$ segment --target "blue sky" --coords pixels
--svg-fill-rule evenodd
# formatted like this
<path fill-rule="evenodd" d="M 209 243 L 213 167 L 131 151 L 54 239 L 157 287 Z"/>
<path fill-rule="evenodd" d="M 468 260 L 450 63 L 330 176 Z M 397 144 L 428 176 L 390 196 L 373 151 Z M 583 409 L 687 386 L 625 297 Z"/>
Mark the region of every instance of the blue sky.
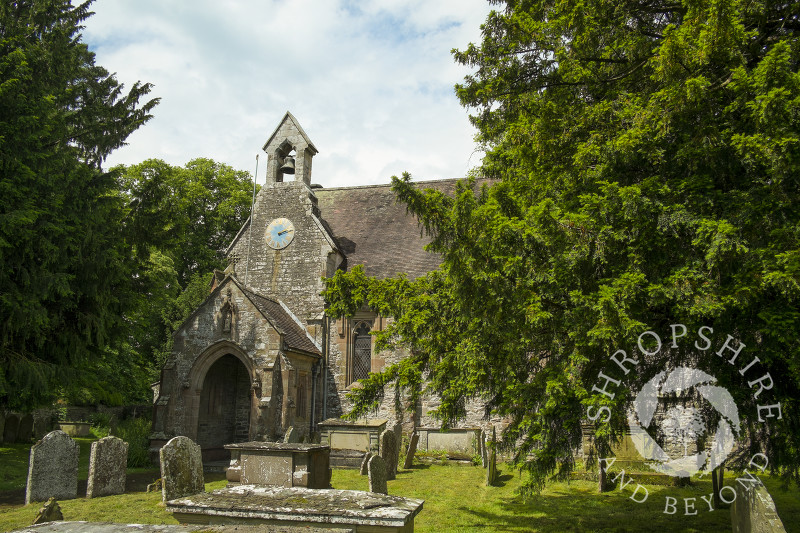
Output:
<path fill-rule="evenodd" d="M 491 8 L 485 0 L 400 1 L 290 0 L 239 1 L 235 0 L 96 0 L 91 9 L 96 13 L 85 23 L 84 40 L 97 55 L 97 62 L 128 86 L 138 80 L 154 83 L 153 95 L 163 99 L 154 112 L 155 118 L 128 138 L 129 145 L 112 153 L 105 165 L 134 164 L 153 156 L 179 166 L 196 157 L 208 157 L 253 173 L 256 155 L 287 110 L 292 111 L 320 152 L 315 158 L 312 181 L 328 187 L 387 183 L 390 177 L 409 170 L 415 180 L 460 177 L 481 162 L 466 109 L 460 106 L 452 88 L 470 71 L 454 63 L 450 51 L 480 40 L 480 27 Z M 258 180 L 263 183 L 266 160 L 261 156 Z"/>

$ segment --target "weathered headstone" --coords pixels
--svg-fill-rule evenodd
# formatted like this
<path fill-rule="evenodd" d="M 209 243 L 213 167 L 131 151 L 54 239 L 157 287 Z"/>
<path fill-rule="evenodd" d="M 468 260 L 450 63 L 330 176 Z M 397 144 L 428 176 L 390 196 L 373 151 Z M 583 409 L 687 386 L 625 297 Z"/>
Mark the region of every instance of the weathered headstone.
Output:
<path fill-rule="evenodd" d="M 393 465 L 395 474 L 396 474 L 399 467 L 399 462 L 402 444 L 402 425 L 400 422 L 396 422 L 393 429 L 395 436 L 395 449 Z"/>
<path fill-rule="evenodd" d="M 299 441 L 298 434 L 294 427 L 290 426 L 287 430 L 284 437 L 284 443 L 298 443 Z"/>
<path fill-rule="evenodd" d="M 50 431 L 54 428 L 50 417 L 48 412 L 47 416 L 44 415 L 34 416 L 34 439 L 40 439 Z"/>
<path fill-rule="evenodd" d="M 379 456 L 372 456 L 369 461 L 368 464 L 369 491 L 372 492 L 384 494 L 388 494 L 387 477 L 388 468 L 384 460 Z"/>
<path fill-rule="evenodd" d="M 379 447 L 379 453 L 386 465 L 387 477 L 388 480 L 392 480 L 396 478 L 398 452 L 397 451 L 398 446 L 395 437 L 395 433 L 391 430 L 387 429 L 382 432 L 380 436 Z"/>
<path fill-rule="evenodd" d="M 17 435 L 17 442 L 24 443 L 30 443 L 31 439 L 33 435 L 33 428 L 34 420 L 32 414 L 27 414 L 20 419 Z"/>
<path fill-rule="evenodd" d="M 19 417 L 15 415 L 11 414 L 6 417 L 4 430 L 3 433 L 3 441 L 6 443 L 12 443 L 16 442 L 19 423 Z"/>
<path fill-rule="evenodd" d="M 364 454 L 360 469 L 360 475 L 367 475 L 368 471 L 368 464 L 369 460 L 373 457 L 372 453 L 368 451 Z"/>
<path fill-rule="evenodd" d="M 58 521 L 63 521 L 63 515 L 59 506 L 55 498 L 50 498 L 47 502 L 38 512 L 34 520 L 32 525 L 42 524 L 42 523 Z"/>
<path fill-rule="evenodd" d="M 125 490 L 128 443 L 116 437 L 108 436 L 92 443 L 91 448 L 87 488 L 87 498 L 119 494 L 123 494 Z"/>
<path fill-rule="evenodd" d="M 606 472 L 607 465 L 604 460 L 600 460 L 599 463 L 598 488 L 600 493 L 605 492 L 608 486 L 607 481 L 607 470 Z"/>
<path fill-rule="evenodd" d="M 489 459 L 487 469 L 486 486 L 494 486 L 497 480 L 496 455 L 496 431 L 494 427 L 492 427 L 492 437 L 489 446 Z"/>
<path fill-rule="evenodd" d="M 162 500 L 166 502 L 174 499 L 199 493 L 204 491 L 204 480 L 202 459 L 200 446 L 187 437 L 179 436 L 167 442 L 160 450 L 160 466 L 162 482 Z"/>
<path fill-rule="evenodd" d="M 488 459 L 486 441 L 486 433 L 482 429 L 480 436 L 480 451 L 482 463 L 482 467 L 486 468 L 488 463 Z"/>
<path fill-rule="evenodd" d="M 413 460 L 416 452 L 419 439 L 418 432 L 414 431 L 411 436 L 406 456 L 404 462 L 403 469 L 410 469 L 413 464 Z"/>
<path fill-rule="evenodd" d="M 73 499 L 77 497 L 77 482 L 79 451 L 79 445 L 60 429 L 47 434 L 44 438 L 31 447 L 26 492 L 26 504 L 38 501 L 45 501 L 51 498 L 62 499 Z"/>

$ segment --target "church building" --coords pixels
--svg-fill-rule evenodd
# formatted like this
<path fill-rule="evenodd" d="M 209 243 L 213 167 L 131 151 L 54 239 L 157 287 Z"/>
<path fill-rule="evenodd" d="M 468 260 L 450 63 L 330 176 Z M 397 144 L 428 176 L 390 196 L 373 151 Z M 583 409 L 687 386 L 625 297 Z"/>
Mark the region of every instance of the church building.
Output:
<path fill-rule="evenodd" d="M 207 460 L 226 458 L 225 444 L 254 440 L 279 440 L 291 425 L 301 435 L 311 434 L 322 420 L 347 413 L 346 394 L 357 381 L 403 357 L 404 353 L 375 353 L 372 331 L 384 328 L 388 320 L 366 308 L 352 317 L 326 318 L 322 278 L 361 264 L 368 275 L 385 279 L 403 273 L 413 279 L 438 267 L 441 257 L 423 250 L 428 241 L 421 233 L 416 218 L 405 211 L 388 185 L 327 188 L 312 183 L 312 161 L 318 150 L 289 111 L 262 148 L 268 155 L 266 184 L 259 190 L 252 214 L 227 249 L 228 269 L 216 274 L 210 295 L 174 334 L 174 347 L 163 368 L 154 409 L 152 448 L 158 448 L 173 436 L 184 435 L 199 443 Z M 376 416 L 408 424 L 408 414 L 395 412 L 394 402 L 388 399 Z M 419 187 L 436 189 L 452 195 L 457 180 L 420 182 Z"/>

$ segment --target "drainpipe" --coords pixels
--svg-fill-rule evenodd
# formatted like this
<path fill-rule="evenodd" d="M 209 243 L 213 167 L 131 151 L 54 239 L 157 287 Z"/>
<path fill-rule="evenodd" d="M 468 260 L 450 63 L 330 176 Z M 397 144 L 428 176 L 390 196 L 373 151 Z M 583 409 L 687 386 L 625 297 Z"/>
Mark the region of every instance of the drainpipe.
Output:
<path fill-rule="evenodd" d="M 316 431 L 316 406 L 317 384 L 317 379 L 319 367 L 320 362 L 319 361 L 312 366 L 312 400 L 311 405 L 312 405 L 310 425 L 309 434 Z"/>
<path fill-rule="evenodd" d="M 323 396 L 322 417 L 322 421 L 327 420 L 327 409 L 328 389 L 327 385 L 328 377 L 328 366 L 329 338 L 330 320 L 326 313 L 323 317 L 322 347 L 323 353 L 322 366 L 323 364 L 323 373 L 322 392 Z"/>

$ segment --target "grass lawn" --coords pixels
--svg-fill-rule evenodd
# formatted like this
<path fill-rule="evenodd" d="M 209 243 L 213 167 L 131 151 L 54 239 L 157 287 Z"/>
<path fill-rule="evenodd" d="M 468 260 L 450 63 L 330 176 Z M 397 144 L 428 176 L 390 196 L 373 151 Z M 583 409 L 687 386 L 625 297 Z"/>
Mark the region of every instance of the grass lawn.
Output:
<path fill-rule="evenodd" d="M 456 464 L 418 464 L 409 470 L 401 470 L 395 480 L 389 482 L 389 494 L 425 499 L 425 505 L 415 521 L 416 530 L 422 532 L 457 531 L 536 531 L 546 532 L 583 531 L 730 531 L 730 513 L 727 508 L 710 512 L 700 496 L 710 494 L 710 481 L 699 481 L 688 487 L 648 486 L 649 496 L 643 504 L 629 499 L 636 481 L 624 489 L 598 495 L 595 483 L 586 481 L 552 484 L 541 494 L 524 502 L 515 493 L 521 482 L 520 476 L 502 468 L 500 487 L 485 487 L 483 468 Z M 128 523 L 175 524 L 175 520 L 165 512 L 158 493 L 132 492 L 127 494 L 87 500 L 83 498 L 59 502 L 66 520 L 110 521 Z M 0 448 L 0 501 L 5 491 L 24 488 L 27 466 L 27 446 Z M 800 531 L 800 496 L 796 489 L 782 490 L 777 482 L 767 478 L 766 483 L 776 502 L 788 532 Z M 40 505 L 0 505 L 0 532 L 31 525 Z M 332 484 L 335 488 L 361 490 L 369 488 L 367 478 L 352 470 L 334 470 Z M 81 478 L 86 479 L 90 439 L 81 439 Z M 678 498 L 677 511 L 674 515 L 664 514 L 666 496 Z M 697 515 L 685 516 L 683 498 L 695 498 Z M 226 483 L 220 474 L 206 484 L 206 491 L 224 487 Z M 733 483 L 733 475 L 726 476 L 726 484 Z M 157 470 L 148 472 L 157 478 Z"/>

